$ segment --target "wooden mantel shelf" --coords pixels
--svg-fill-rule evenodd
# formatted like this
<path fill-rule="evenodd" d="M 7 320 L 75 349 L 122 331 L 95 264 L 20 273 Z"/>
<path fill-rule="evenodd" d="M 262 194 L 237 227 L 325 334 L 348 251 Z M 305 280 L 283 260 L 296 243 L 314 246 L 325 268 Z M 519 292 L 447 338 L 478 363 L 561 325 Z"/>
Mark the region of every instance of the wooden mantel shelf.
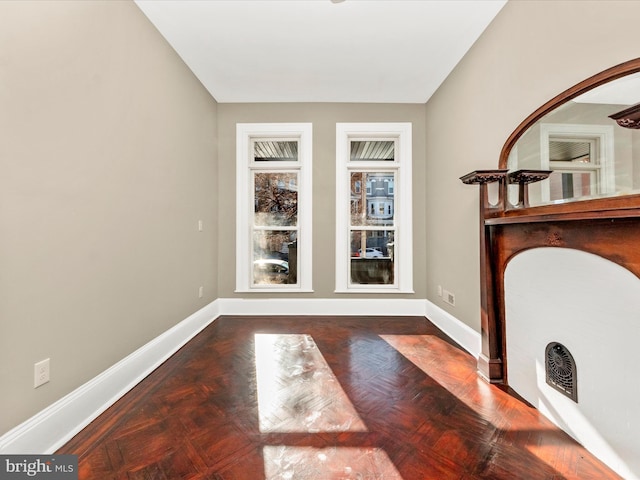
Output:
<path fill-rule="evenodd" d="M 640 103 L 632 106 L 615 114 L 608 116 L 617 122 L 618 125 L 625 128 L 636 129 L 640 129 Z"/>
<path fill-rule="evenodd" d="M 508 169 L 495 169 L 491 170 L 477 170 L 463 176 L 459 178 L 463 183 L 468 184 L 481 184 L 492 183 L 498 181 L 504 180 L 508 173 Z"/>
<path fill-rule="evenodd" d="M 481 190 L 481 204 L 490 207 L 482 212 L 488 225 L 541 222 L 546 221 L 581 220 L 604 218 L 640 218 L 640 193 L 587 198 L 579 200 L 562 201 L 530 207 L 528 199 L 528 185 L 546 179 L 552 171 L 546 170 L 521 170 L 509 172 L 503 168 L 493 170 L 476 170 L 459 178 L 463 183 L 471 185 L 483 185 L 499 181 L 500 187 L 499 198 L 507 198 L 507 189 L 509 185 L 518 185 L 520 194 L 518 204 L 512 204 L 508 202 L 493 204 L 489 203 L 488 190 Z"/>
<path fill-rule="evenodd" d="M 509 173 L 508 178 L 510 183 L 521 184 L 525 185 L 536 182 L 544 180 L 553 172 L 549 170 L 538 170 L 524 169 Z"/>
<path fill-rule="evenodd" d="M 518 209 L 529 207 L 528 193 L 528 185 L 545 179 L 552 173 L 548 170 L 536 170 L 526 169 L 510 172 L 506 169 L 496 169 L 492 170 L 477 170 L 460 177 L 461 181 L 466 184 L 476 184 L 481 185 L 481 200 L 485 212 L 491 211 L 491 216 L 495 215 L 496 210 L 503 212 L 516 208 Z M 490 204 L 488 196 L 488 191 L 485 187 L 488 183 L 499 182 L 498 200 L 496 204 Z M 511 184 L 517 184 L 519 188 L 518 203 L 514 205 L 508 202 L 507 187 Z"/>
<path fill-rule="evenodd" d="M 486 218 L 487 225 L 522 223 L 535 223 L 549 221 L 563 221 L 605 219 L 640 218 L 640 194 L 615 197 L 587 199 L 573 202 L 549 204 L 526 208 L 505 210 L 502 215 L 496 216 L 494 212 Z"/>

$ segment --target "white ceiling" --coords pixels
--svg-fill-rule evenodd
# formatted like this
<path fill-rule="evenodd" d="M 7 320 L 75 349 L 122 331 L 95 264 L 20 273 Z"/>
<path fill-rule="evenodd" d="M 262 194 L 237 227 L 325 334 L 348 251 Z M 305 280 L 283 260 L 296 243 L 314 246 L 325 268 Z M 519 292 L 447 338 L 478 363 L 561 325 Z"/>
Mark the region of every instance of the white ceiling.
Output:
<path fill-rule="evenodd" d="M 507 1 L 505 0 L 305 0 L 135 0 L 139 7 L 178 53 L 218 102 L 338 102 L 423 103 L 427 101 Z"/>

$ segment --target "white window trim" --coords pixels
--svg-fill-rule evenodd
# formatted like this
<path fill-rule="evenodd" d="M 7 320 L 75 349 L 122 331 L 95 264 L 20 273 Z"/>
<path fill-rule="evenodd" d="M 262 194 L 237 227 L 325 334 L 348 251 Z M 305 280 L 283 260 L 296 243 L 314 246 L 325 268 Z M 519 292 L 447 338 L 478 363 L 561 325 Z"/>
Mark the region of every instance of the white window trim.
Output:
<path fill-rule="evenodd" d="M 312 123 L 259 123 L 251 124 L 237 123 L 236 128 L 236 292 L 267 292 L 271 293 L 304 292 L 312 292 L 312 132 Z M 280 169 L 285 171 L 298 170 L 299 174 L 298 208 L 297 285 L 252 285 L 252 268 L 253 248 L 251 234 L 254 207 L 252 201 L 253 197 L 251 172 L 255 170 L 264 171 L 266 166 L 264 162 L 259 165 L 252 163 L 251 140 L 257 138 L 292 138 L 299 139 L 298 162 L 278 161 L 269 166 L 268 171 Z"/>
<path fill-rule="evenodd" d="M 549 156 L 549 146 L 550 138 L 555 137 L 583 138 L 586 140 L 597 139 L 599 144 L 598 157 L 598 168 L 591 167 L 587 170 L 599 170 L 598 194 L 615 193 L 614 143 L 614 129 L 612 125 L 566 124 L 545 124 L 540 124 L 540 151 L 541 169 L 548 170 L 552 167 Z M 550 181 L 547 179 L 541 182 L 541 202 L 550 202 Z M 560 168 L 553 169 L 558 171 L 580 170 L 574 167 L 570 169 Z"/>
<path fill-rule="evenodd" d="M 412 202 L 412 123 L 336 123 L 336 293 L 413 293 L 413 260 L 412 247 L 413 231 Z M 394 188 L 395 196 L 396 234 L 394 240 L 395 246 L 394 251 L 395 285 L 352 285 L 349 280 L 350 244 L 349 234 L 350 210 L 350 171 L 368 169 L 378 171 L 396 171 L 396 178 Z M 396 157 L 394 161 L 366 161 L 350 162 L 350 150 L 349 145 L 351 140 L 368 140 L 370 139 L 397 139 Z"/>

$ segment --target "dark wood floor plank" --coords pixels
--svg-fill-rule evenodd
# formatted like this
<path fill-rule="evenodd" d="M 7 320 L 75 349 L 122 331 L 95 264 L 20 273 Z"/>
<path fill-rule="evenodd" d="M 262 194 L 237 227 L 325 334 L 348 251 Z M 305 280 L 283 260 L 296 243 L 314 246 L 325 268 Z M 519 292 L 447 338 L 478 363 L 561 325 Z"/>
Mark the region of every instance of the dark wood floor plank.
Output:
<path fill-rule="evenodd" d="M 474 359 L 422 317 L 238 317 L 226 316 L 217 320 L 57 452 L 78 454 L 80 479 L 165 479 L 270 480 L 287 478 L 321 480 L 363 478 L 415 480 L 430 479 L 617 479 L 615 474 L 518 397 L 478 379 Z M 275 370 L 267 375 L 271 386 L 262 383 L 262 400 L 271 397 L 276 404 L 259 408 L 256 360 Z M 256 341 L 284 339 L 272 356 L 256 355 Z M 265 420 L 270 411 L 279 418 Z"/>

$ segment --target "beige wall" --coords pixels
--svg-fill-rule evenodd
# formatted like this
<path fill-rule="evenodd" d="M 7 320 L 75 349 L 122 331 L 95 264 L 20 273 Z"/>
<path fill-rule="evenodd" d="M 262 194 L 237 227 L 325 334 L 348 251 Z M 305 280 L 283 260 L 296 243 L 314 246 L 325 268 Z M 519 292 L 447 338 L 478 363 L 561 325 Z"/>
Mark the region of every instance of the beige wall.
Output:
<path fill-rule="evenodd" d="M 0 435 L 91 378 L 215 298 L 217 252 L 215 179 L 216 173 L 216 103 L 132 2 L 68 2 L 2 1 L 0 9 Z M 45 358 L 51 358 L 51 383 L 33 389 L 33 364 Z M 203 219 L 206 231 L 198 234 L 197 221 Z M 205 298 L 198 299 L 198 286 L 204 286 Z"/>
<path fill-rule="evenodd" d="M 413 197 L 414 287 L 415 295 L 391 295 L 395 298 L 424 298 L 426 291 L 425 236 L 425 147 L 424 136 L 425 126 L 424 105 L 407 104 L 220 104 L 218 108 L 219 116 L 219 155 L 220 165 L 218 186 L 221 200 L 219 234 L 219 297 L 224 298 L 234 297 L 235 281 L 235 139 L 236 123 L 273 122 L 312 122 L 313 129 L 313 294 L 288 294 L 297 298 L 307 297 L 322 298 L 335 297 L 335 180 L 336 122 L 413 122 Z M 244 297 L 256 298 L 271 296 L 267 294 L 243 294 Z M 359 296 L 348 294 L 349 299 Z M 338 298 L 347 298 L 343 293 Z"/>
<path fill-rule="evenodd" d="M 428 299 L 435 302 L 475 329 L 479 329 L 478 188 L 463 185 L 457 178 L 476 169 L 497 168 L 500 151 L 507 138 L 520 122 L 538 107 L 562 91 L 590 76 L 609 67 L 640 56 L 638 45 L 627 40 L 628 32 L 636 31 L 640 10 L 640 1 L 558 1 L 550 2 L 517 0 L 509 2 L 427 104 L 427 173 L 426 178 L 427 232 L 439 232 L 429 236 L 426 244 L 428 272 Z M 447 307 L 436 295 L 437 285 L 442 285 L 456 294 L 456 308 Z"/>

